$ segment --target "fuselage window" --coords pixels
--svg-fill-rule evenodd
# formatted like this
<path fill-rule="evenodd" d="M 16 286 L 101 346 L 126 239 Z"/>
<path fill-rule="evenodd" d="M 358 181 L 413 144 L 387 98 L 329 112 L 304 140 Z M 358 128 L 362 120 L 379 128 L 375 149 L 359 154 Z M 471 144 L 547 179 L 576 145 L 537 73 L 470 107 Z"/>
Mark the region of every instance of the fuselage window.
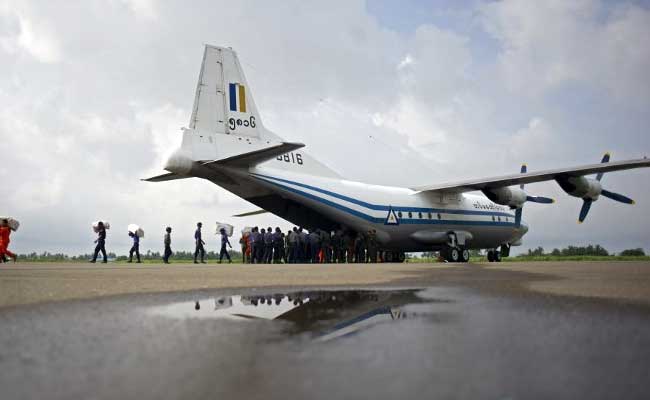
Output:
<path fill-rule="evenodd" d="M 408 218 L 412 218 L 412 212 L 408 212 Z"/>
<path fill-rule="evenodd" d="M 418 212 L 418 218 L 422 219 L 422 213 L 420 212 Z"/>
<path fill-rule="evenodd" d="M 440 221 L 441 219 L 441 214 L 439 213 L 438 212 L 437 217 Z"/>
<path fill-rule="evenodd" d="M 501 222 L 501 218 L 499 217 L 497 217 L 498 222 Z"/>
<path fill-rule="evenodd" d="M 495 217 L 493 215 L 492 217 L 492 221 L 495 221 Z"/>
<path fill-rule="evenodd" d="M 430 212 L 428 212 L 428 219 L 432 219 L 432 213 Z"/>
<path fill-rule="evenodd" d="M 402 218 L 403 215 L 401 211 L 398 212 L 398 217 L 401 218 Z"/>

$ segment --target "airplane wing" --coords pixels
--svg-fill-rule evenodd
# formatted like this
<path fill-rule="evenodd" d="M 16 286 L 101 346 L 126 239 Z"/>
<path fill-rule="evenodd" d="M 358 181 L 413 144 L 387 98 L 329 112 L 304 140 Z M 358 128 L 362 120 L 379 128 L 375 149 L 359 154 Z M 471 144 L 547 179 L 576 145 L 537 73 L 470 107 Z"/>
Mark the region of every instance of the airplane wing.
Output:
<path fill-rule="evenodd" d="M 142 181 L 151 182 L 160 182 L 173 180 L 190 178 L 190 176 L 181 175 L 176 173 L 168 173 L 164 174 L 145 179 L 141 179 Z"/>
<path fill-rule="evenodd" d="M 639 168 L 650 167 L 650 159 L 645 158 L 641 159 L 587 165 L 570 168 L 564 168 L 518 174 L 514 174 L 491 178 L 471 180 L 410 188 L 417 192 L 438 191 L 458 193 L 480 190 L 501 188 L 502 187 L 553 180 L 560 177 L 575 177 L 594 174 Z"/>
<path fill-rule="evenodd" d="M 300 143 L 283 142 L 277 145 L 250 152 L 236 155 L 234 156 L 222 159 L 204 162 L 203 165 L 208 166 L 216 164 L 238 166 L 252 166 L 269 160 L 305 146 L 304 144 Z"/>

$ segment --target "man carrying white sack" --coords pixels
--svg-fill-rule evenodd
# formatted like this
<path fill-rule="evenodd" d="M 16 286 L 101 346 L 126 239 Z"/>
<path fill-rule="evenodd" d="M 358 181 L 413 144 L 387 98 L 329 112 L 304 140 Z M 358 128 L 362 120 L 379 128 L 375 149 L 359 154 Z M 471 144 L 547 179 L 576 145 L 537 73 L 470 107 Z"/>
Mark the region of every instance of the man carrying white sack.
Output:
<path fill-rule="evenodd" d="M 103 263 L 107 263 L 107 256 L 105 248 L 106 232 L 106 228 L 103 222 L 99 221 L 95 229 L 99 237 L 95 240 L 96 246 L 94 252 L 93 259 L 89 262 L 95 263 L 97 259 L 99 252 L 101 251 L 103 258 Z"/>

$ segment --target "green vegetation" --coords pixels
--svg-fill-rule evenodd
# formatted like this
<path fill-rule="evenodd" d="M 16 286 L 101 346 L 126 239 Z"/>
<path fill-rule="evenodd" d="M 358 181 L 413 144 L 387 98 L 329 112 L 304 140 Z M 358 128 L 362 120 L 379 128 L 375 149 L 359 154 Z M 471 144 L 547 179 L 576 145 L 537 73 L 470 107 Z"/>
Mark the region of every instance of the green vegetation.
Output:
<path fill-rule="evenodd" d="M 650 256 L 646 256 L 644 250 L 640 248 L 624 250 L 617 255 L 609 253 L 606 249 L 599 245 L 577 246 L 570 245 L 562 249 L 553 249 L 549 254 L 541 246 L 534 249 L 529 249 L 527 253 L 501 259 L 505 262 L 548 261 L 650 261 Z M 438 262 L 438 257 L 437 252 L 423 252 L 420 257 L 413 255 L 408 256 L 407 262 L 419 263 Z M 470 250 L 470 262 L 487 262 L 485 251 L 475 250 Z"/>

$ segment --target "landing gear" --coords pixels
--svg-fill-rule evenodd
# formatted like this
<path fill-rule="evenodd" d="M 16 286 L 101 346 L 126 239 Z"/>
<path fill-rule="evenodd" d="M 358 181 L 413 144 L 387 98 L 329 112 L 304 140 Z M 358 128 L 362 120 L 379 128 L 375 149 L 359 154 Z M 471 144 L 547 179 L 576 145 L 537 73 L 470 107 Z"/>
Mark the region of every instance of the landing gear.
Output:
<path fill-rule="evenodd" d="M 469 261 L 470 255 L 468 250 L 463 248 L 454 247 L 450 247 L 440 252 L 442 256 L 447 262 L 461 262 L 465 263 Z"/>
<path fill-rule="evenodd" d="M 501 262 L 501 252 L 496 250 L 489 250 L 487 253 L 487 258 L 489 262 Z"/>
<path fill-rule="evenodd" d="M 462 249 L 461 254 L 461 262 L 465 263 L 469 262 L 470 256 L 469 250 L 465 249 Z"/>

